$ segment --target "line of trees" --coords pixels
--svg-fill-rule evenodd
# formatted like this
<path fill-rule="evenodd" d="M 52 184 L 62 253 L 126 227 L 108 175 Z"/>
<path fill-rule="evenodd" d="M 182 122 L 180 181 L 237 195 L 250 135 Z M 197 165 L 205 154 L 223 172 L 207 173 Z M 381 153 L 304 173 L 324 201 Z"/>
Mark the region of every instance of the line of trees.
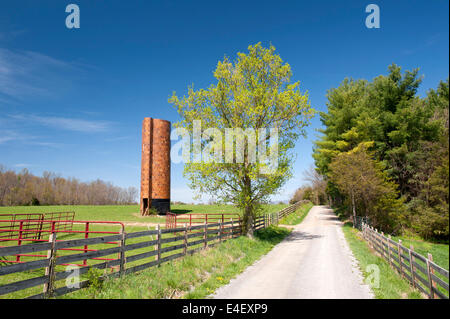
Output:
<path fill-rule="evenodd" d="M 289 202 L 291 204 L 304 200 L 308 200 L 317 205 L 323 205 L 330 204 L 330 200 L 327 195 L 326 190 L 327 183 L 323 175 L 321 175 L 315 168 L 313 164 L 309 168 L 303 171 L 303 178 L 307 183 L 298 188 L 293 195 Z"/>
<path fill-rule="evenodd" d="M 449 80 L 441 81 L 436 90 L 431 89 L 423 99 L 416 94 L 422 80 L 417 69 L 402 73 L 401 68 L 394 64 L 389 67 L 389 74 L 376 77 L 373 81 L 345 79 L 340 86 L 327 91 L 328 111 L 320 114 L 323 125 L 322 136 L 315 144 L 313 155 L 318 173 L 322 175 L 326 181 L 326 192 L 334 206 L 346 215 L 368 216 L 376 227 L 394 233 L 414 232 L 426 239 L 448 239 L 449 231 L 449 133 L 448 129 L 449 99 Z"/>
<path fill-rule="evenodd" d="M 91 182 L 81 182 L 75 178 L 64 178 L 56 174 L 49 172 L 44 172 L 42 177 L 35 176 L 26 169 L 17 172 L 9 170 L 0 164 L 0 206 L 17 206 L 40 205 L 105 205 L 128 204 L 136 203 L 138 191 L 135 187 L 123 188 L 115 186 L 111 183 L 100 180 L 99 179 Z"/>

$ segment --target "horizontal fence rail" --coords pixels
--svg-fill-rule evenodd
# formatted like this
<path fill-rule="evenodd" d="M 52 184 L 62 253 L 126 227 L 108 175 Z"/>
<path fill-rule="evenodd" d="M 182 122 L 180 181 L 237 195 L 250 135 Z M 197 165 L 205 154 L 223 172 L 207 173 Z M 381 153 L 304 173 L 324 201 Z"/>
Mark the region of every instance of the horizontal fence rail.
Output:
<path fill-rule="evenodd" d="M 169 228 L 162 229 L 159 224 L 154 230 L 126 233 L 123 224 L 119 232 L 100 232 L 100 237 L 87 237 L 79 239 L 65 240 L 56 239 L 64 232 L 70 232 L 65 230 L 47 232 L 49 239 L 22 245 L 4 247 L 0 247 L 0 257 L 5 258 L 29 255 L 34 256 L 35 260 L 16 263 L 0 267 L 0 276 L 10 276 L 15 274 L 32 273 L 36 277 L 23 279 L 19 276 L 11 279 L 21 278 L 23 280 L 10 282 L 0 286 L 0 296 L 27 289 L 33 289 L 34 293 L 27 298 L 43 298 L 66 294 L 86 287 L 90 284 L 86 276 L 91 268 L 99 269 L 104 271 L 102 278 L 119 276 L 136 272 L 173 260 L 242 235 L 242 221 L 231 218 L 228 220 L 223 213 L 221 218 L 210 217 L 201 224 L 186 222 L 182 225 L 176 224 Z M 304 202 L 299 202 L 278 212 L 259 216 L 253 220 L 253 229 L 257 230 L 265 228 L 273 224 L 277 224 L 280 219 L 296 211 Z M 63 281 L 75 275 L 75 271 L 83 280 L 76 285 L 64 285 Z M 73 269 L 67 269 L 66 265 L 78 265 Z M 39 286 L 43 287 L 42 292 L 35 291 Z M 116 244 L 108 249 L 105 244 Z M 86 248 L 92 246 L 101 248 Z M 73 224 L 80 224 L 78 220 Z M 38 272 L 41 268 L 45 272 Z"/>
<path fill-rule="evenodd" d="M 54 226 L 56 230 L 72 230 L 75 212 L 51 212 L 49 213 L 18 213 L 0 214 L 0 239 L 9 239 L 13 238 L 22 239 L 34 239 L 39 240 L 45 231 L 49 231 Z M 50 222 L 57 222 L 52 225 Z"/>
<path fill-rule="evenodd" d="M 426 257 L 415 252 L 413 245 L 408 248 L 402 245 L 402 241 L 396 242 L 389 236 L 387 237 L 382 233 L 362 221 L 361 226 L 361 230 L 364 238 L 375 251 L 388 262 L 390 266 L 394 269 L 413 286 L 431 299 L 449 299 L 449 271 L 434 263 L 431 253 Z"/>
<path fill-rule="evenodd" d="M 73 219 L 67 220 L 60 219 L 64 215 L 60 215 L 58 220 L 52 220 L 53 217 L 48 220 L 15 220 L 18 222 L 17 227 L 11 230 L 18 233 L 17 237 L 7 238 L 0 238 L 0 248 L 5 245 L 17 242 L 17 247 L 27 247 L 31 245 L 24 245 L 28 242 L 32 242 L 34 244 L 37 242 L 46 242 L 48 239 L 41 239 L 44 235 L 57 234 L 64 236 L 77 235 L 81 236 L 86 239 L 96 235 L 117 234 L 124 231 L 124 224 L 120 222 L 106 221 L 74 221 Z M 23 258 L 29 259 L 29 257 L 39 257 L 43 258 L 48 257 L 46 253 L 37 254 L 36 251 L 31 254 L 21 253 L 14 254 L 14 258 L 7 258 L 6 255 L 0 255 L 1 257 L 0 264 L 24 263 Z M 92 226 L 97 226 L 100 225 L 108 225 L 117 226 L 121 229 L 117 231 L 105 231 L 92 229 Z M 60 250 L 77 251 L 84 251 L 82 252 L 94 251 L 86 244 L 81 248 L 60 248 Z M 28 228 L 23 225 L 26 222 L 39 222 L 42 226 L 38 228 Z M 66 227 L 68 223 L 77 225 L 79 229 L 75 231 L 72 227 Z M 84 259 L 82 264 L 76 264 L 79 266 L 87 266 L 87 259 Z M 107 242 L 104 244 L 119 244 L 116 242 Z M 0 230 L 0 234 L 7 231 L 5 230 Z M 30 234 L 33 236 L 26 236 Z M 97 258 L 100 259 L 106 259 L 104 258 Z"/>
<path fill-rule="evenodd" d="M 220 222 L 224 223 L 232 220 L 237 221 L 241 220 L 239 214 L 233 213 L 219 213 L 189 214 L 177 214 L 168 212 L 166 215 L 166 228 L 171 229 L 176 228 L 185 224 L 188 224 L 189 229 L 190 228 L 195 225 L 202 224 L 206 222 L 208 224 Z"/>

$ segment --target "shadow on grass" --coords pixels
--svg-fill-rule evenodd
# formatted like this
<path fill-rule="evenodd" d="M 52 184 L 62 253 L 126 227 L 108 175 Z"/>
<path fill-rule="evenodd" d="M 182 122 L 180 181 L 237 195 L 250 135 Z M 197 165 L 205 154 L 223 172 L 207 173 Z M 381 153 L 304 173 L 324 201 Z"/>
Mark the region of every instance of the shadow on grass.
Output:
<path fill-rule="evenodd" d="M 264 241 L 268 242 L 272 244 L 276 244 L 280 242 L 287 236 L 291 233 L 291 231 L 285 228 L 273 226 L 269 226 L 268 228 L 262 229 L 255 232 L 255 237 L 262 241 Z"/>
<path fill-rule="evenodd" d="M 185 214 L 191 212 L 192 212 L 192 210 L 186 209 L 173 209 L 172 208 L 171 213 L 178 215 L 181 214 Z"/>
<path fill-rule="evenodd" d="M 353 228 L 353 223 L 350 221 L 348 221 L 344 223 L 344 226 L 347 226 Z"/>

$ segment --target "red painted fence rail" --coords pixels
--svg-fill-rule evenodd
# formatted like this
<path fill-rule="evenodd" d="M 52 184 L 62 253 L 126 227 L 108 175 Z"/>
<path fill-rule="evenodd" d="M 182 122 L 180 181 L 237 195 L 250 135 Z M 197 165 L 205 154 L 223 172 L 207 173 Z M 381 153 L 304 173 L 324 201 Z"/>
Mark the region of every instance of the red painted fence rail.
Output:
<path fill-rule="evenodd" d="M 166 229 L 174 229 L 179 227 L 183 227 L 186 223 L 189 229 L 193 226 L 203 224 L 205 223 L 210 224 L 221 222 L 222 223 L 228 222 L 232 220 L 240 223 L 240 218 L 239 214 L 235 213 L 222 213 L 188 214 L 182 214 L 178 215 L 170 212 L 166 214 Z"/>
<path fill-rule="evenodd" d="M 0 229 L 0 242 L 0 247 L 7 247 L 1 245 L 3 243 L 17 242 L 17 246 L 20 246 L 29 242 L 48 242 L 48 239 L 41 239 L 41 237 L 49 237 L 44 235 L 46 234 L 50 235 L 54 233 L 63 234 L 76 234 L 85 239 L 95 237 L 94 234 L 102 236 L 109 234 L 119 234 L 124 231 L 124 223 L 113 221 L 85 221 L 63 220 L 45 220 L 39 219 L 35 220 L 29 219 L 19 220 L 15 219 L 14 222 L 15 227 L 7 229 Z M 3 263 L 25 263 L 20 257 L 41 257 L 45 258 L 48 256 L 39 254 L 16 254 L 14 260 L 2 260 Z M 92 230 L 91 225 L 116 225 L 120 227 L 120 231 L 108 231 Z M 82 252 L 97 251 L 97 249 L 90 249 L 87 244 L 82 248 L 62 248 L 58 250 L 78 251 Z M 82 225 L 83 230 L 73 230 L 71 226 L 70 229 L 65 229 L 65 225 L 70 224 Z M 15 233 L 18 235 L 13 237 L 9 236 L 2 236 L 1 233 L 9 233 L 11 232 Z M 99 258 L 90 258 L 97 260 L 116 260 L 114 259 L 97 257 Z M 12 221 L 9 220 L 0 220 L 0 224 L 6 224 Z M 87 260 L 83 260 L 83 264 L 75 264 L 79 266 L 87 266 Z M 105 244 L 110 244 L 119 245 L 119 242 L 105 242 Z M 38 226 L 36 227 L 29 227 L 31 225 Z M 39 225 L 44 225 L 44 227 L 39 227 Z"/>
<path fill-rule="evenodd" d="M 29 232 L 22 232 L 22 239 L 41 239 L 42 232 L 50 230 L 51 224 L 46 222 L 57 221 L 56 230 L 71 230 L 75 216 L 75 212 L 52 212 L 48 213 L 16 213 L 0 214 L 0 238 L 14 238 L 18 236 L 18 232 L 19 224 L 22 222 L 21 230 L 30 230 Z M 36 230 L 32 232 L 31 230 Z"/>

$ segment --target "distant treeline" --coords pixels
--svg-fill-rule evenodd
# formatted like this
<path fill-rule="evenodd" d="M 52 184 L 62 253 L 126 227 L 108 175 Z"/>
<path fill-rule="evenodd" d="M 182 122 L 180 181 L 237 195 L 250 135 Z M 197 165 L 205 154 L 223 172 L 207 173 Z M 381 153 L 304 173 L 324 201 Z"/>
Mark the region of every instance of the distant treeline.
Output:
<path fill-rule="evenodd" d="M 98 179 L 91 182 L 81 182 L 75 178 L 63 178 L 54 173 L 48 172 L 44 172 L 42 177 L 35 176 L 26 169 L 17 172 L 7 169 L 0 164 L 0 206 L 17 206 L 40 205 L 104 205 L 127 204 L 136 203 L 138 191 L 135 187 L 122 188 Z"/>

